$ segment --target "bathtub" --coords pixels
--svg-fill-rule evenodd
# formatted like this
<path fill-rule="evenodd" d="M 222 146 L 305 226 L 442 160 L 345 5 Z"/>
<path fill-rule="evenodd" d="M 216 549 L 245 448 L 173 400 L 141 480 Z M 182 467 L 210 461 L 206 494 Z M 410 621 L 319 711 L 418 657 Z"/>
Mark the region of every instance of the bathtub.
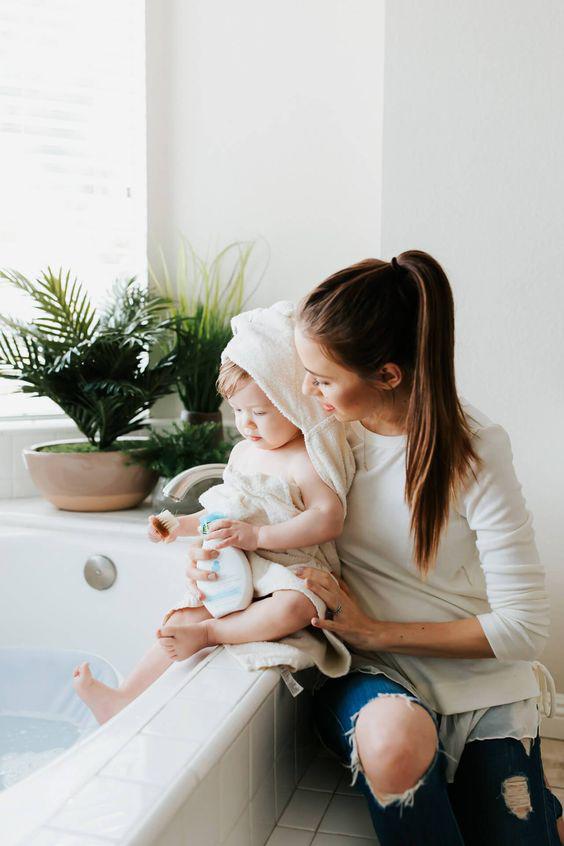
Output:
<path fill-rule="evenodd" d="M 0 794 L 0 839 L 3 846 L 40 846 L 126 844 L 141 846 L 263 845 L 315 751 L 309 720 L 311 701 L 306 692 L 294 700 L 274 669 L 254 674 L 242 670 L 222 648 L 204 650 L 191 660 L 173 665 L 154 685 L 113 719 L 95 729 L 54 760 Z M 154 632 L 164 613 L 183 591 L 186 542 L 157 546 L 145 540 L 146 509 L 92 515 L 62 512 L 39 499 L 0 501 L 1 648 L 29 649 L 74 650 L 100 656 L 125 676 L 153 641 Z M 101 555 L 115 566 L 115 582 L 102 590 L 92 586 L 85 580 L 84 565 L 94 555 Z"/>

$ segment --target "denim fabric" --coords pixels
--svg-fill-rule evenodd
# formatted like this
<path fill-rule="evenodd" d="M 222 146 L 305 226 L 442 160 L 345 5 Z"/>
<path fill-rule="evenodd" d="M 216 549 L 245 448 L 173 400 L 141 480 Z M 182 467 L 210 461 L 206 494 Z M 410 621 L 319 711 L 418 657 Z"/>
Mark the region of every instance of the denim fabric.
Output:
<path fill-rule="evenodd" d="M 373 797 L 362 773 L 358 777 L 358 785 L 368 800 L 374 828 L 382 846 L 509 846 L 560 846 L 555 820 L 563 813 L 558 800 L 545 785 L 540 752 L 540 740 L 537 736 L 528 755 L 521 741 L 510 738 L 469 742 L 465 748 L 452 784 L 447 783 L 445 775 L 445 758 L 441 747 L 412 797 L 412 804 L 394 803 L 383 807 Z M 382 694 L 401 694 L 413 700 L 412 694 L 400 685 L 382 675 L 373 675 L 356 672 L 339 679 L 330 679 L 314 692 L 314 713 L 316 729 L 323 744 L 348 766 L 351 762 L 351 732 L 356 714 L 369 702 Z M 526 776 L 532 810 L 525 819 L 518 818 L 506 805 L 503 783 L 514 776 Z M 433 718 L 436 726 L 441 718 L 423 704 L 419 703 Z"/>

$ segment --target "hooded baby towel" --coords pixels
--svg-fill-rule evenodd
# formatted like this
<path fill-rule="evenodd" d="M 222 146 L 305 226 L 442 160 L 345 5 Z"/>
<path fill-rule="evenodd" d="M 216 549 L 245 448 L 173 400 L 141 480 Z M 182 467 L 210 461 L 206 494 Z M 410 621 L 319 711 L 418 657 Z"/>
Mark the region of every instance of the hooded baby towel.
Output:
<path fill-rule="evenodd" d="M 232 321 L 233 337 L 222 354 L 222 360 L 230 359 L 244 369 L 255 381 L 281 413 L 302 431 L 310 460 L 321 478 L 340 497 L 344 510 L 355 467 L 353 455 L 345 436 L 344 426 L 332 416 L 327 416 L 316 401 L 302 394 L 303 367 L 297 354 L 294 341 L 295 309 L 292 303 L 280 302 L 269 308 L 260 308 L 236 316 Z M 260 473 L 245 474 L 229 463 L 225 471 L 223 483 L 208 490 L 199 499 L 205 510 L 228 514 L 230 518 L 260 525 L 279 523 L 294 517 L 306 509 L 298 485 L 284 478 Z M 346 674 L 350 666 L 350 655 L 343 643 L 330 632 L 309 628 L 276 642 L 263 642 L 226 646 L 247 670 L 283 665 L 293 671 L 316 664 L 326 675 L 335 677 Z M 318 616 L 325 617 L 326 607 L 322 600 L 306 588 L 303 581 L 292 572 L 297 566 L 311 566 L 340 575 L 340 566 L 334 542 L 284 551 L 259 550 L 247 553 L 253 573 L 254 597 L 263 597 L 281 589 L 297 590 L 309 597 Z M 173 610 L 202 604 L 190 594 Z"/>
<path fill-rule="evenodd" d="M 292 302 L 281 301 L 268 308 L 257 308 L 234 317 L 231 322 L 233 337 L 222 353 L 222 361 L 228 359 L 235 362 L 249 374 L 284 416 L 302 430 L 309 456 L 321 479 L 338 494 L 346 514 L 346 496 L 351 485 L 355 470 L 354 456 L 346 438 L 345 427 L 332 415 L 327 415 L 316 400 L 302 394 L 301 387 L 304 376 L 304 369 L 296 349 L 294 340 L 295 318 L 295 306 Z"/>

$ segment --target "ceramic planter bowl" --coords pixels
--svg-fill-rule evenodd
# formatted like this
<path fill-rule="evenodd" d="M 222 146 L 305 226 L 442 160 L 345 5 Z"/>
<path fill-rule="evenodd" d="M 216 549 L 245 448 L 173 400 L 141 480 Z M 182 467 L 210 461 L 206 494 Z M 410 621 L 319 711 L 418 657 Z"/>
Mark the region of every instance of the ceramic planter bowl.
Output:
<path fill-rule="evenodd" d="M 86 453 L 80 452 L 49 452 L 39 448 L 49 445 L 64 443 L 85 443 L 84 439 L 72 439 L 33 445 L 23 450 L 24 461 L 34 483 L 44 498 L 53 503 L 59 509 L 71 511 L 111 511 L 132 508 L 141 503 L 151 490 L 157 480 L 157 473 L 138 464 L 125 464 L 129 460 L 127 453 L 119 451 Z M 142 446 L 144 438 L 127 437 L 127 441 L 136 440 Z"/>

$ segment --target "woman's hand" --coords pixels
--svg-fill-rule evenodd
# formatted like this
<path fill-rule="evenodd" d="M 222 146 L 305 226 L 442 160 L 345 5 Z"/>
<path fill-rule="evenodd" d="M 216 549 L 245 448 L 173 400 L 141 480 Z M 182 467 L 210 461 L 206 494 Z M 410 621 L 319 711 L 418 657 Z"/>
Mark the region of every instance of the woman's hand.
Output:
<path fill-rule="evenodd" d="M 216 544 L 216 549 L 222 549 L 228 547 L 236 547 L 243 550 L 253 551 L 258 548 L 259 527 L 245 522 L 227 519 L 222 519 L 211 522 L 209 526 L 211 530 L 205 536 L 206 541 L 211 540 L 220 542 Z"/>
<path fill-rule="evenodd" d="M 325 629 L 333 632 L 345 642 L 354 648 L 366 650 L 377 649 L 377 639 L 380 623 L 366 615 L 352 596 L 346 584 L 341 580 L 336 580 L 331 574 L 315 568 L 304 567 L 293 571 L 300 577 L 304 579 L 306 587 L 321 598 L 327 606 L 328 611 L 333 612 L 333 619 L 321 619 L 316 617 L 312 618 L 312 625 L 320 629 Z"/>
<path fill-rule="evenodd" d="M 218 574 L 215 572 L 203 570 L 198 567 L 198 561 L 213 560 L 216 556 L 216 549 L 202 549 L 203 539 L 192 544 L 188 548 L 188 561 L 185 572 L 188 590 L 200 600 L 204 600 L 207 596 L 198 587 L 196 581 L 208 580 L 212 581 L 217 579 Z"/>
<path fill-rule="evenodd" d="M 321 598 L 333 614 L 333 618 L 328 620 L 312 619 L 312 626 L 331 631 L 355 649 L 368 651 L 394 653 L 443 658 L 491 658 L 496 657 L 478 619 L 473 617 L 441 622 L 395 622 L 378 620 L 368 617 L 362 610 L 342 580 L 337 581 L 331 574 L 314 568 L 302 567 L 292 571 L 305 579 L 306 586 Z"/>

